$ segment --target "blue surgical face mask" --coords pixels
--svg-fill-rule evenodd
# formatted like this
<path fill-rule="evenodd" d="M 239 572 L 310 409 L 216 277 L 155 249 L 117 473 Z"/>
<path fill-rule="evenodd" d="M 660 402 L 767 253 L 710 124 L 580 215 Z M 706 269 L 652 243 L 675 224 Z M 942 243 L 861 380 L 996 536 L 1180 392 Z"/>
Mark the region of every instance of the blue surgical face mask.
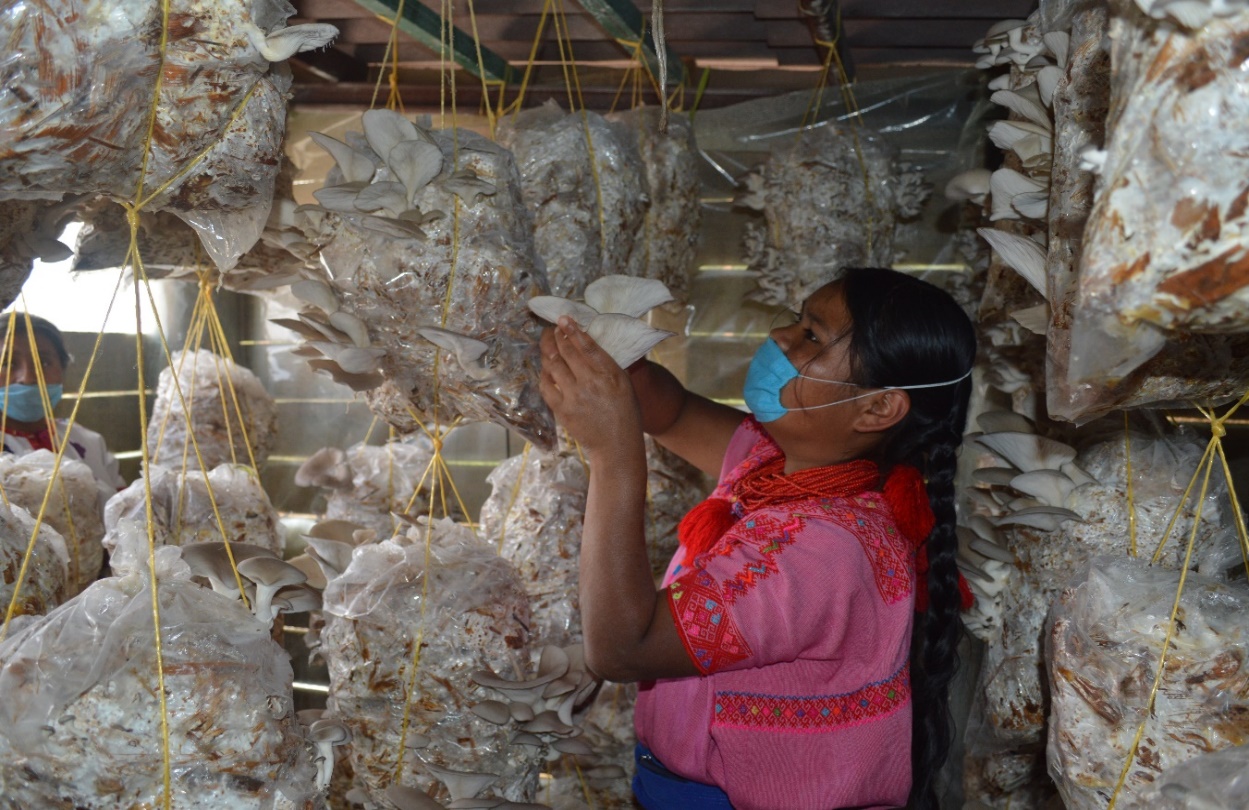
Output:
<path fill-rule="evenodd" d="M 829 380 L 802 375 L 772 338 L 768 338 L 760 347 L 751 361 L 744 386 L 744 399 L 756 419 L 761 422 L 772 422 L 784 416 L 790 409 L 781 404 L 781 391 L 794 378 L 858 388 L 864 387 L 847 381 Z M 957 379 L 938 383 L 872 388 L 865 393 L 818 405 L 795 408 L 791 410 L 811 410 L 829 407 L 874 395 L 883 390 L 906 390 L 939 387 L 956 384 L 971 375 L 971 369 Z"/>
<path fill-rule="evenodd" d="M 5 387 L 3 409 L 8 418 L 24 422 L 37 422 L 45 417 L 41 396 L 37 385 L 14 383 Z M 54 409 L 63 396 L 63 384 L 58 383 L 46 385 L 49 402 Z"/>

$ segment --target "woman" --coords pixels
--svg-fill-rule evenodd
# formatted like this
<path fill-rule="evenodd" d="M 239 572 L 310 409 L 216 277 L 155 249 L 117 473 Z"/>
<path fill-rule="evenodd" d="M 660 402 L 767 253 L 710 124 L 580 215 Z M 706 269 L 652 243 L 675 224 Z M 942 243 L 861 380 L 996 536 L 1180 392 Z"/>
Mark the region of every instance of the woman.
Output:
<path fill-rule="evenodd" d="M 955 560 L 953 476 L 966 417 L 975 342 L 971 321 L 945 292 L 910 276 L 884 269 L 851 269 L 810 296 L 795 324 L 775 328 L 750 365 L 744 394 L 753 417 L 688 392 L 665 370 L 645 361 L 624 372 L 568 318 L 543 336 L 542 393 L 558 419 L 590 459 L 591 476 L 581 553 L 580 595 L 587 666 L 612 681 L 642 681 L 635 718 L 640 744 L 634 790 L 644 807 L 813 809 L 904 806 L 936 807 L 933 779 L 949 748 L 947 692 L 955 668 L 961 597 Z M 647 560 L 644 527 L 646 471 L 642 431 L 720 480 L 718 488 L 680 525 L 681 546 L 656 594 Z"/>
<path fill-rule="evenodd" d="M 45 410 L 40 388 L 37 366 L 41 367 L 49 405 L 53 409 L 63 396 L 62 380 L 70 359 L 61 333 L 57 327 L 43 318 L 18 313 L 11 322 L 16 331 L 13 337 L 11 358 L 5 362 L 3 370 L 5 384 L 3 406 L 4 434 L 2 451 L 20 456 L 43 448 L 55 453 L 68 425 L 66 420 L 58 420 Z M 102 501 L 127 485 L 119 473 L 119 466 L 101 435 L 75 423 L 69 430 L 66 457 L 82 461 L 90 467 L 100 488 Z M 28 317 L 35 339 L 35 348 L 31 347 L 26 322 Z"/>

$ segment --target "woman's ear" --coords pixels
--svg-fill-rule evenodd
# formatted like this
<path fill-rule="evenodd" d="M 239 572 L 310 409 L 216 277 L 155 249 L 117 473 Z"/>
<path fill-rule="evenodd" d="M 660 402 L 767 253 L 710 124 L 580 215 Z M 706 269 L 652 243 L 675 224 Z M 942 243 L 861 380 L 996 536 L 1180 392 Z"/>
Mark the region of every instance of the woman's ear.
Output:
<path fill-rule="evenodd" d="M 866 399 L 853 424 L 855 430 L 862 433 L 884 432 L 895 426 L 908 415 L 910 407 L 909 394 L 903 389 L 885 389 L 877 395 Z"/>

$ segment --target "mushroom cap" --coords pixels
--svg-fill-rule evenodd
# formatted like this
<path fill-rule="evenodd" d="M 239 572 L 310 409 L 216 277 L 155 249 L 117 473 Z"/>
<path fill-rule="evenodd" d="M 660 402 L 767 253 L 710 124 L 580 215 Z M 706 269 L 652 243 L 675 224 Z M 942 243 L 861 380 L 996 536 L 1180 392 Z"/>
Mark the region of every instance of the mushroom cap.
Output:
<path fill-rule="evenodd" d="M 430 797 L 425 793 L 409 786 L 398 784 L 392 784 L 384 792 L 385 798 L 392 802 L 400 810 L 445 810 L 444 806 Z"/>
<path fill-rule="evenodd" d="M 322 717 L 311 724 L 308 737 L 314 742 L 327 742 L 334 745 L 339 745 L 350 741 L 351 733 L 348 727 L 336 719 Z"/>
<path fill-rule="evenodd" d="M 1045 250 L 1033 240 L 1027 237 L 992 228 L 976 228 L 977 231 L 1004 262 L 1022 276 L 1026 281 L 1044 297 L 1047 293 L 1046 256 Z"/>
<path fill-rule="evenodd" d="M 607 313 L 595 317 L 586 331 L 612 358 L 622 368 L 626 368 L 642 357 L 661 341 L 675 334 L 671 332 L 655 328 L 636 317 L 623 314 Z"/>
<path fill-rule="evenodd" d="M 1058 470 L 1064 464 L 1074 461 L 1077 452 L 1073 448 L 1061 442 L 1031 433 L 1006 431 L 979 436 L 975 440 L 1023 472 L 1029 472 L 1040 469 Z"/>
<path fill-rule="evenodd" d="M 470 707 L 471 712 L 479 717 L 497 725 L 504 725 L 512 720 L 511 712 L 507 703 L 495 700 L 485 700 Z"/>
<path fill-rule="evenodd" d="M 1002 486 L 1008 486 L 1019 474 L 1018 470 L 1008 467 L 988 467 L 973 470 L 971 474 L 972 480 L 979 483 Z"/>
<path fill-rule="evenodd" d="M 494 774 L 473 772 L 465 772 L 439 768 L 432 765 L 426 765 L 427 769 L 431 775 L 443 782 L 447 787 L 452 799 L 472 798 L 498 779 L 498 775 Z"/>
<path fill-rule="evenodd" d="M 275 595 L 275 600 L 282 599 L 289 603 L 284 607 L 283 612 L 292 613 L 310 612 L 320 610 L 322 606 L 321 592 L 306 584 L 282 587 Z"/>
<path fill-rule="evenodd" d="M 1023 525 L 1046 531 L 1055 531 L 1064 521 L 1073 520 L 1083 522 L 1083 518 L 1077 513 L 1069 509 L 1046 506 L 1035 506 L 1017 510 L 995 520 L 996 526 Z"/>
<path fill-rule="evenodd" d="M 962 172 L 951 179 L 947 184 L 944 190 L 944 194 L 947 199 L 954 201 L 969 200 L 976 203 L 982 202 L 990 189 L 990 178 L 992 173 L 989 169 L 978 168 Z"/>
<path fill-rule="evenodd" d="M 383 108 L 377 108 L 365 112 L 361 119 L 363 134 L 369 146 L 376 155 L 383 157 L 389 155 L 391 149 L 400 142 L 410 140 L 421 140 L 425 139 L 414 123 L 398 112 Z"/>
<path fill-rule="evenodd" d="M 587 329 L 593 320 L 599 313 L 594 309 L 586 304 L 554 296 L 545 295 L 529 298 L 528 305 L 529 310 L 540 318 L 551 323 L 557 323 L 560 317 L 567 316 L 571 318 L 583 329 Z"/>
<path fill-rule="evenodd" d="M 304 278 L 292 283 L 290 287 L 292 294 L 300 300 L 318 307 L 328 313 L 332 313 L 338 309 L 339 303 L 336 295 L 331 287 L 324 281 L 317 279 L 308 279 Z"/>
<path fill-rule="evenodd" d="M 345 520 L 335 519 L 329 519 L 315 522 L 307 533 L 310 537 L 329 539 L 354 545 L 355 532 L 363 528 L 360 524 Z"/>
<path fill-rule="evenodd" d="M 275 557 L 251 557 L 238 562 L 238 568 L 239 572 L 256 583 L 272 587 L 278 587 L 301 584 L 305 582 L 307 578 L 303 571 Z"/>
<path fill-rule="evenodd" d="M 1062 507 L 1076 485 L 1066 474 L 1057 470 L 1043 469 L 1019 474 L 1009 483 L 1013 488 L 1037 499 L 1044 504 L 1055 507 Z"/>
<path fill-rule="evenodd" d="M 580 737 L 570 737 L 555 740 L 552 744 L 553 748 L 562 753 L 576 755 L 592 755 L 594 752 L 593 748 Z"/>
<path fill-rule="evenodd" d="M 346 465 L 346 453 L 338 447 L 325 447 L 317 451 L 307 458 L 297 471 L 294 479 L 297 486 L 321 486 L 337 488 L 350 487 L 352 482 L 351 469 Z"/>
<path fill-rule="evenodd" d="M 659 280 L 616 274 L 601 277 L 588 284 L 585 290 L 585 303 L 601 314 L 618 313 L 635 318 L 639 318 L 655 307 L 674 300 L 666 285 Z"/>

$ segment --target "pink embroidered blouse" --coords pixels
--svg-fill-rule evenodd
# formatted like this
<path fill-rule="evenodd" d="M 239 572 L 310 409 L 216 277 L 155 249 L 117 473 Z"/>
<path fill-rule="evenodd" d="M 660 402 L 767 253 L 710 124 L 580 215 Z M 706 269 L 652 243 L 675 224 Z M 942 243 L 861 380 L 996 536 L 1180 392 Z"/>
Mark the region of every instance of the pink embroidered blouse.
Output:
<path fill-rule="evenodd" d="M 911 548 L 895 527 L 888 507 L 877 492 L 853 497 L 796 501 L 744 514 L 717 544 L 687 568 L 678 564 L 684 551 L 679 549 L 664 580 L 679 633 L 703 676 L 661 680 L 641 686 L 634 716 L 638 737 L 668 769 L 689 779 L 722 787 L 736 810 L 819 810 L 905 806 L 910 788 L 911 711 L 908 660 L 913 611 L 915 571 Z M 756 421 L 747 418 L 732 437 L 715 496 L 728 497 L 733 481 L 781 452 Z"/>

